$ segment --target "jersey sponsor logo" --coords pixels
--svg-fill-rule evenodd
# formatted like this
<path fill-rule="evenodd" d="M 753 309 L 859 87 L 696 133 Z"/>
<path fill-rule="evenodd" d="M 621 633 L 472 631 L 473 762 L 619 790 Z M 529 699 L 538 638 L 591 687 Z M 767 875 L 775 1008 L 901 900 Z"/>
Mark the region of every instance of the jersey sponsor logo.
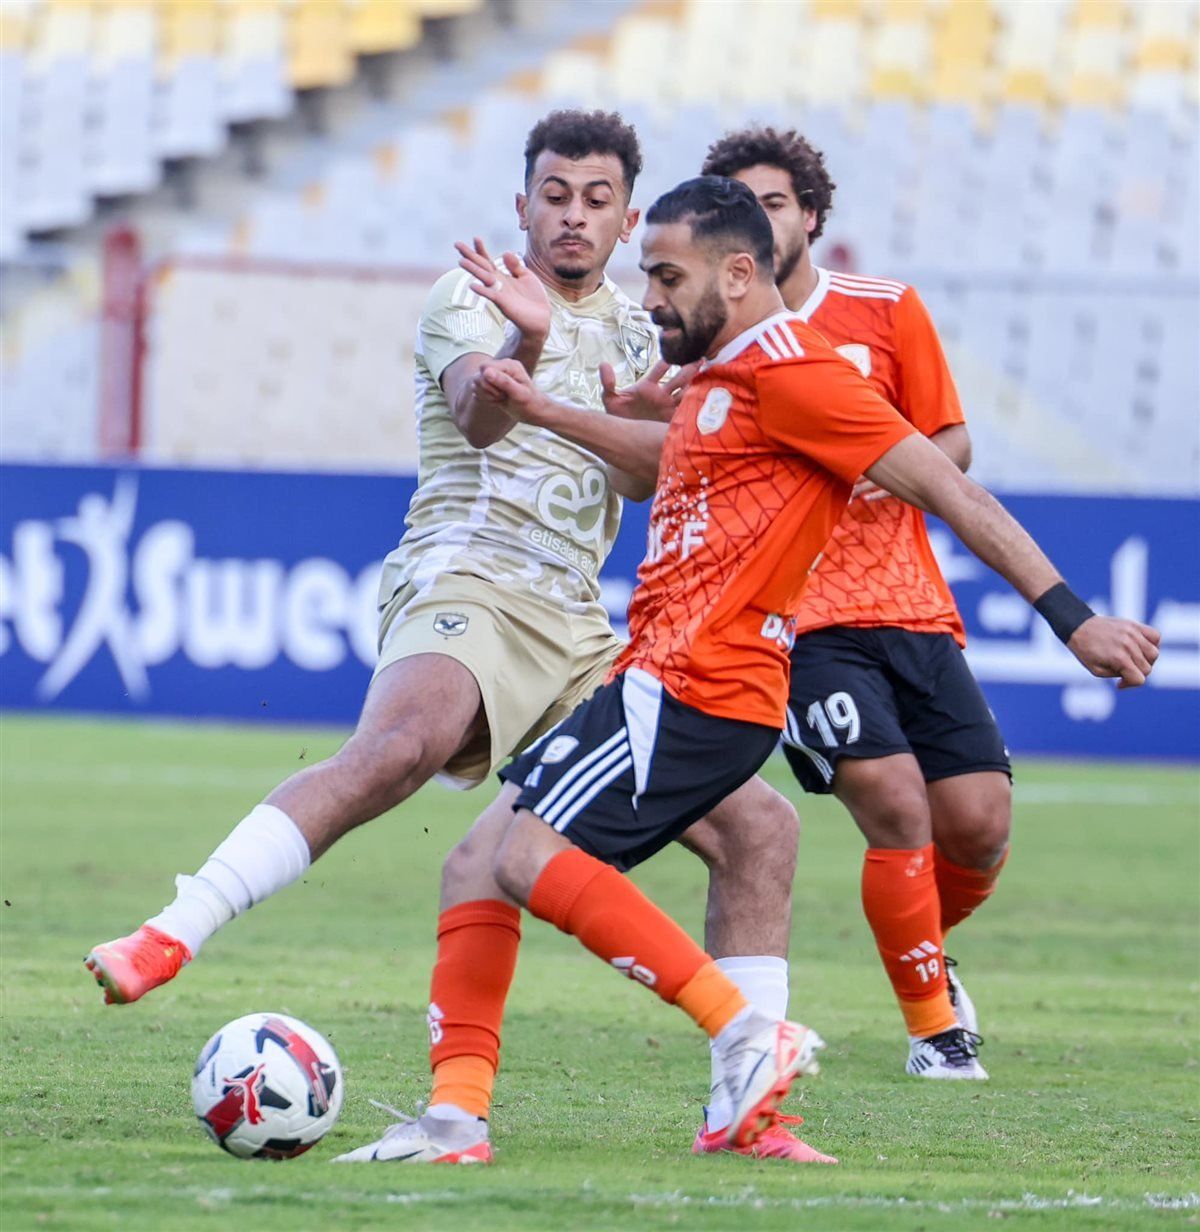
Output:
<path fill-rule="evenodd" d="M 602 543 L 604 536 L 608 489 L 605 473 L 597 467 L 588 466 L 578 477 L 562 472 L 550 476 L 542 483 L 537 496 L 537 512 L 547 526 L 578 541 Z"/>
<path fill-rule="evenodd" d="M 461 636 L 466 630 L 469 623 L 469 617 L 463 614 L 454 612 L 439 612 L 434 616 L 433 626 L 435 631 L 445 636 Z"/>
<path fill-rule="evenodd" d="M 709 391 L 697 415 L 696 424 L 701 434 L 707 435 L 717 432 L 725 422 L 733 400 L 732 394 L 725 388 L 717 387 Z"/>
<path fill-rule="evenodd" d="M 872 368 L 872 361 L 870 347 L 865 344 L 849 343 L 835 347 L 836 351 L 855 365 L 864 378 L 870 377 Z"/>
<path fill-rule="evenodd" d="M 785 617 L 776 613 L 771 613 L 766 616 L 759 635 L 767 640 L 776 643 L 783 651 L 790 651 L 794 645 L 796 634 L 796 619 L 792 617 Z"/>
<path fill-rule="evenodd" d="M 550 741 L 540 759 L 543 764 L 555 764 L 561 762 L 573 752 L 578 746 L 579 742 L 577 738 L 567 735 L 561 735 Z"/>

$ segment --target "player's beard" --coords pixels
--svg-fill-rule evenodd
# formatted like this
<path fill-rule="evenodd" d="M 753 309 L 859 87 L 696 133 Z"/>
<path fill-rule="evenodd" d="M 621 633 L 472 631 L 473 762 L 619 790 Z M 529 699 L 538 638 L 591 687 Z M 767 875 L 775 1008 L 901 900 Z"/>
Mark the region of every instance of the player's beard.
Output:
<path fill-rule="evenodd" d="M 660 330 L 673 329 L 678 332 L 670 334 L 660 333 L 661 358 L 672 364 L 684 365 L 700 360 L 706 356 L 714 340 L 727 323 L 728 314 L 715 282 L 707 287 L 690 319 L 686 320 L 679 314 L 668 310 L 657 310 L 651 317 Z"/>
<path fill-rule="evenodd" d="M 804 254 L 805 248 L 803 240 L 797 240 L 795 244 L 785 251 L 780 251 L 775 260 L 775 267 L 774 278 L 776 286 L 782 286 L 794 272 Z"/>

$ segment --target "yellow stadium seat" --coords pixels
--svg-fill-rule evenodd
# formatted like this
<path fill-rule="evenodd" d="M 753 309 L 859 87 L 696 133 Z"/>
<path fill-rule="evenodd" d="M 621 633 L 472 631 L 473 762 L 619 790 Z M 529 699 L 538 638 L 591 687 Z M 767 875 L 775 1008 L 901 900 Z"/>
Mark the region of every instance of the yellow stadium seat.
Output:
<path fill-rule="evenodd" d="M 816 21 L 827 20 L 862 21 L 866 7 L 865 0 L 811 0 L 811 16 Z"/>
<path fill-rule="evenodd" d="M 1077 0 L 1072 20 L 1074 25 L 1080 30 L 1095 27 L 1120 27 L 1125 23 L 1128 15 L 1128 5 L 1122 0 Z"/>
<path fill-rule="evenodd" d="M 1144 0 L 1134 9 L 1134 62 L 1137 68 L 1145 70 L 1181 70 L 1194 63 L 1197 39 L 1196 24 L 1198 6 L 1194 3 L 1183 3 L 1178 0 Z"/>
<path fill-rule="evenodd" d="M 182 59 L 193 57 L 212 57 L 217 54 L 219 32 L 217 0 L 162 0 L 159 6 L 159 52 L 161 64 L 168 69 Z"/>
<path fill-rule="evenodd" d="M 929 30 L 926 23 L 913 21 L 883 21 L 870 36 L 869 53 L 871 73 L 869 84 L 869 92 L 877 98 L 917 99 L 923 94 L 930 65 Z"/>
<path fill-rule="evenodd" d="M 0 5 L 0 52 L 17 52 L 27 48 L 30 29 L 30 17 L 27 6 L 14 5 Z"/>
<path fill-rule="evenodd" d="M 349 42 L 349 24 L 342 9 L 326 0 L 301 0 L 288 15 L 288 76 L 294 88 L 301 89 L 342 85 L 353 77 L 354 61 Z"/>
<path fill-rule="evenodd" d="M 421 35 L 420 15 L 417 5 L 410 0 L 349 0 L 348 7 L 349 26 L 348 35 L 349 42 L 354 51 L 361 54 L 389 52 L 407 49 L 417 44 Z"/>

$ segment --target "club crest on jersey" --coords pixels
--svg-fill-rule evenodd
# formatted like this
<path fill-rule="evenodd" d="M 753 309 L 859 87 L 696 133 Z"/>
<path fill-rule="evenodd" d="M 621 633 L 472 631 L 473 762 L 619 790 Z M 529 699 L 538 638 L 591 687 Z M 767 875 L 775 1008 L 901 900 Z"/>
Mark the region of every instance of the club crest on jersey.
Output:
<path fill-rule="evenodd" d="M 619 332 L 622 347 L 634 369 L 641 373 L 648 370 L 653 341 L 652 334 L 626 322 L 621 324 Z"/>
<path fill-rule="evenodd" d="M 834 349 L 854 364 L 865 378 L 870 376 L 872 367 L 871 354 L 869 345 L 852 343 L 838 346 Z"/>
<path fill-rule="evenodd" d="M 726 388 L 716 387 L 709 391 L 697 415 L 696 424 L 702 434 L 711 434 L 719 430 L 725 422 L 733 400 L 732 394 Z"/>
<path fill-rule="evenodd" d="M 436 632 L 445 636 L 458 636 L 464 634 L 469 622 L 469 617 L 460 613 L 448 612 L 440 612 L 435 615 L 433 625 Z"/>
<path fill-rule="evenodd" d="M 567 735 L 561 735 L 551 740 L 548 744 L 540 759 L 543 764 L 555 764 L 562 761 L 574 751 L 579 742 L 577 738 Z"/>

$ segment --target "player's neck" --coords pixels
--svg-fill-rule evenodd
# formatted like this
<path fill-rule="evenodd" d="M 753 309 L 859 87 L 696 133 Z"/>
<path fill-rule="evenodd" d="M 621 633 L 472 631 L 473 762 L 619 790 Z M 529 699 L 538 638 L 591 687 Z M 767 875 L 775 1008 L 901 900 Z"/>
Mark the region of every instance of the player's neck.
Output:
<path fill-rule="evenodd" d="M 785 310 L 786 306 L 776 286 L 762 284 L 740 301 L 736 313 L 731 313 L 724 327 L 710 345 L 706 358 L 710 359 L 717 355 L 729 343 L 761 322 Z"/>
<path fill-rule="evenodd" d="M 785 305 L 792 311 L 800 311 L 818 285 L 818 272 L 812 260 L 810 251 L 806 248 L 803 255 L 785 281 L 778 286 Z"/>
<path fill-rule="evenodd" d="M 528 246 L 524 255 L 524 262 L 546 286 L 569 302 L 577 302 L 593 294 L 603 285 L 604 273 L 602 269 L 580 280 L 565 280 L 556 275 L 552 268 L 548 267 Z"/>

